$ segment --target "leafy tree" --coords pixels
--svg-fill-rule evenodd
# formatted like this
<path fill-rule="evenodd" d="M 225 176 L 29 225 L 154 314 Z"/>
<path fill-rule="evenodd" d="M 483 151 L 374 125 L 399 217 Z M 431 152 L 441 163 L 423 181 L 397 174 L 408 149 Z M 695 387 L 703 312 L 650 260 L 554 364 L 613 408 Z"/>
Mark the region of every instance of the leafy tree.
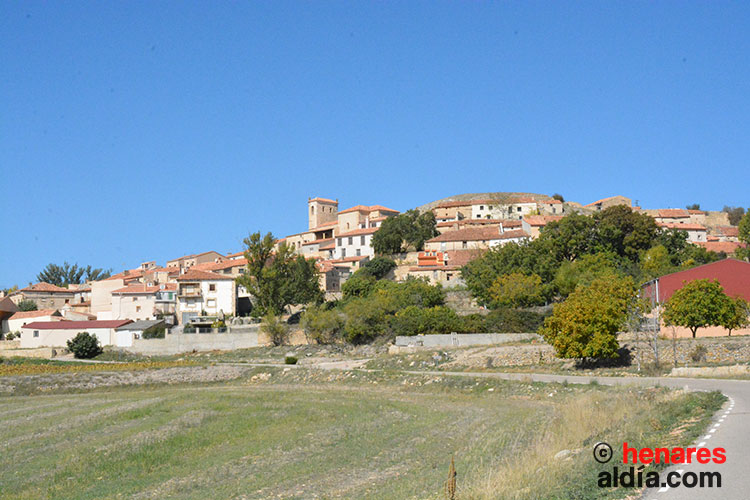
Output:
<path fill-rule="evenodd" d="M 80 332 L 72 339 L 67 341 L 67 348 L 73 353 L 75 358 L 82 359 L 90 359 L 95 357 L 102 353 L 103 350 L 99 340 L 95 335 L 90 334 L 87 332 Z"/>
<path fill-rule="evenodd" d="M 750 245 L 750 211 L 748 211 L 742 218 L 739 223 L 738 232 L 739 240 L 745 243 Z"/>
<path fill-rule="evenodd" d="M 731 336 L 732 330 L 747 328 L 750 324 L 750 304 L 741 297 L 729 298 L 725 303 L 725 310 L 723 314 L 723 318 L 721 325 L 728 330 L 728 335 Z"/>
<path fill-rule="evenodd" d="M 261 313 L 281 314 L 287 306 L 321 301 L 323 296 L 319 283 L 319 274 L 314 260 L 295 254 L 294 249 L 282 242 L 274 251 L 275 240 L 272 234 L 268 232 L 263 238 L 258 231 L 244 240 L 246 247 L 245 256 L 248 261 L 245 274 L 236 278 L 236 282 L 254 296 L 256 300 L 255 308 Z"/>
<path fill-rule="evenodd" d="M 377 279 L 369 273 L 361 273 L 360 270 L 356 272 L 345 281 L 341 287 L 343 298 L 348 299 L 355 297 L 366 297 L 374 290 Z"/>
<path fill-rule="evenodd" d="M 444 334 L 453 332 L 461 329 L 461 318 L 450 308 L 443 306 L 436 306 L 429 308 L 425 308 L 414 306 L 410 306 L 397 312 L 394 317 L 392 323 L 395 335 L 403 335 L 410 336 L 422 334 Z"/>
<path fill-rule="evenodd" d="M 695 339 L 698 328 L 721 325 L 725 318 L 728 298 L 725 294 L 721 285 L 717 280 L 700 279 L 686 283 L 683 287 L 675 292 L 665 304 L 663 315 L 664 322 L 668 326 L 681 326 L 689 329 Z"/>
<path fill-rule="evenodd" d="M 700 210 L 700 204 L 698 203 L 693 203 L 686 206 L 687 211 L 688 210 Z"/>
<path fill-rule="evenodd" d="M 610 207 L 593 215 L 595 223 L 594 237 L 596 241 L 593 247 L 599 251 L 609 251 L 635 262 L 639 257 L 640 253 L 651 247 L 660 230 L 653 218 L 647 215 L 632 211 L 630 207 L 621 205 Z"/>
<path fill-rule="evenodd" d="M 559 201 L 564 203 L 565 201 L 564 196 L 558 193 L 556 193 L 552 195 L 552 198 Z"/>
<path fill-rule="evenodd" d="M 438 235 L 435 216 L 430 210 L 421 214 L 415 208 L 402 214 L 387 218 L 372 238 L 372 246 L 376 253 L 383 255 L 401 253 L 412 247 L 418 251 L 423 249 L 425 241 Z"/>
<path fill-rule="evenodd" d="M 48 264 L 37 276 L 37 280 L 41 282 L 46 282 L 61 287 L 65 287 L 71 284 L 81 284 L 90 281 L 95 281 L 105 279 L 111 276 L 111 269 L 105 270 L 98 268 L 94 268 L 90 265 L 83 267 L 79 267 L 77 263 L 71 266 L 68 262 L 64 262 L 62 266 L 52 263 Z"/>
<path fill-rule="evenodd" d="M 737 226 L 742 218 L 745 214 L 745 209 L 742 207 L 738 207 L 724 206 L 722 211 L 728 214 L 729 222 L 732 226 Z"/>
<path fill-rule="evenodd" d="M 640 260 L 642 271 L 646 280 L 650 280 L 670 273 L 674 271 L 675 267 L 672 263 L 671 257 L 665 246 L 661 245 L 656 245 L 643 253 Z"/>
<path fill-rule="evenodd" d="M 32 300 L 28 299 L 20 300 L 16 305 L 19 311 L 35 311 L 39 309 L 36 302 Z"/>
<path fill-rule="evenodd" d="M 634 282 L 631 277 L 621 278 L 605 277 L 596 279 L 589 286 L 580 286 L 562 303 L 555 306 L 551 317 L 547 318 L 540 332 L 548 343 L 554 347 L 559 357 L 583 359 L 592 358 L 617 358 L 619 346 L 616 336 L 617 332 L 625 325 L 629 307 L 636 298 Z"/>
<path fill-rule="evenodd" d="M 261 325 L 261 330 L 266 334 L 267 334 L 273 345 L 278 346 L 284 345 L 288 341 L 289 333 L 288 327 L 280 317 L 268 312 L 265 316 L 262 324 Z"/>
<path fill-rule="evenodd" d="M 524 307 L 542 304 L 544 301 L 542 290 L 542 280 L 538 275 L 532 274 L 528 276 L 518 272 L 499 276 L 493 283 L 489 291 L 491 297 L 494 305 L 508 307 Z"/>
<path fill-rule="evenodd" d="M 618 270 L 618 257 L 611 253 L 602 252 L 602 253 L 584 255 L 583 257 L 573 262 L 566 262 L 561 265 L 555 277 L 555 284 L 561 297 L 566 297 L 572 293 L 578 285 L 583 285 L 588 286 L 594 279 L 605 276 L 616 276 L 621 274 Z"/>
<path fill-rule="evenodd" d="M 382 279 L 391 271 L 397 267 L 396 262 L 386 257 L 381 256 L 377 256 L 365 263 L 360 271 L 366 272 L 374 277 L 378 280 Z"/>
<path fill-rule="evenodd" d="M 557 262 L 572 261 L 579 257 L 592 251 L 595 240 L 594 228 L 595 224 L 592 217 L 576 214 L 571 214 L 558 221 L 554 221 L 547 224 L 541 233 L 538 241 L 551 243 L 550 248 Z"/>

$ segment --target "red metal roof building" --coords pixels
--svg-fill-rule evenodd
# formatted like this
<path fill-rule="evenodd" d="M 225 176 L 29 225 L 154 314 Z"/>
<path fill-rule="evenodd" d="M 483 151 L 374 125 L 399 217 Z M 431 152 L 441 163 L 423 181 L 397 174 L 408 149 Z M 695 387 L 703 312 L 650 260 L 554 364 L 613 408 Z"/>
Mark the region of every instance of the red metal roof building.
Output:
<path fill-rule="evenodd" d="M 644 285 L 643 290 L 646 296 L 653 299 L 658 289 L 658 302 L 662 303 L 667 301 L 675 292 L 683 287 L 686 283 L 700 279 L 718 280 L 727 295 L 731 297 L 740 296 L 746 300 L 750 301 L 750 263 L 734 259 L 726 259 L 663 276 Z"/>

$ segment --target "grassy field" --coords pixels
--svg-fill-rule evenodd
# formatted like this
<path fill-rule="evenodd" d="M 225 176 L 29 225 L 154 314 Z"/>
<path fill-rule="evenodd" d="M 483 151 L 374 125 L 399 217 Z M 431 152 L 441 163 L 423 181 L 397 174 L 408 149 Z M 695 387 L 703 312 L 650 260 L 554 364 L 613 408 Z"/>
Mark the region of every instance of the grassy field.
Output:
<path fill-rule="evenodd" d="M 623 497 L 624 491 L 603 492 L 594 486 L 598 470 L 589 450 L 599 440 L 640 444 L 688 444 L 723 400 L 719 394 L 682 394 L 660 389 L 638 389 L 520 383 L 458 377 L 406 376 L 395 373 L 327 372 L 302 369 L 254 369 L 245 372 L 241 378 L 221 383 L 109 388 L 76 394 L 0 397 L 0 498 L 18 499 L 165 498 L 444 498 L 443 487 L 451 457 L 455 456 L 460 499 L 499 498 L 584 498 Z M 569 459 L 554 459 L 561 450 L 569 450 Z"/>

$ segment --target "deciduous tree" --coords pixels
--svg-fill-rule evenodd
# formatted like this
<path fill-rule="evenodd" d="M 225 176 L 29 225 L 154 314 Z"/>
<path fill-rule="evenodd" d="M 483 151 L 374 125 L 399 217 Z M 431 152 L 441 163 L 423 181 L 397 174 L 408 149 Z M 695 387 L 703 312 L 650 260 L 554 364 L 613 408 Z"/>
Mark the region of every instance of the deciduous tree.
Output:
<path fill-rule="evenodd" d="M 750 324 L 750 305 L 740 296 L 733 298 L 728 298 L 725 304 L 725 309 L 722 320 L 721 325 L 728 330 L 728 335 L 731 336 L 731 331 L 738 329 L 747 328 Z"/>
<path fill-rule="evenodd" d="M 686 283 L 683 287 L 675 292 L 665 304 L 662 317 L 667 326 L 681 326 L 689 329 L 695 339 L 697 330 L 704 327 L 721 325 L 728 309 L 727 301 L 730 300 L 725 294 L 721 285 L 717 280 L 700 279 Z"/>
<path fill-rule="evenodd" d="M 493 305 L 505 307 L 525 307 L 543 304 L 544 300 L 542 292 L 542 280 L 537 274 L 525 275 L 518 272 L 499 276 L 493 283 L 489 290 Z"/>

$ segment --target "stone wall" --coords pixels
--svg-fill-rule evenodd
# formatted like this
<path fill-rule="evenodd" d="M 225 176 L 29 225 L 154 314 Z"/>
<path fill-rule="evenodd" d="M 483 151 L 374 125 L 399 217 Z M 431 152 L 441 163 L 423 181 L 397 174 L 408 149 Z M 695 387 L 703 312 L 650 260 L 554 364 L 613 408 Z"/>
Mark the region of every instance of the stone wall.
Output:
<path fill-rule="evenodd" d="M 487 345 L 492 345 L 532 340 L 541 341 L 541 337 L 537 334 L 525 333 L 478 333 L 476 334 L 438 334 L 407 336 L 397 336 L 395 342 L 395 346 L 412 346 L 435 347 Z"/>
<path fill-rule="evenodd" d="M 678 339 L 674 343 L 670 340 L 658 340 L 659 359 L 661 363 L 674 363 L 674 354 L 676 350 L 677 364 L 682 365 L 688 365 L 698 363 L 741 363 L 750 362 L 750 337 L 733 337 L 714 338 Z M 632 362 L 636 363 L 636 357 L 642 352 L 643 362 L 650 363 L 654 361 L 654 350 L 645 342 L 635 342 L 631 340 L 623 343 L 623 347 L 630 348 Z"/>
<path fill-rule="evenodd" d="M 240 332 L 235 331 L 227 333 L 194 333 L 190 334 L 178 333 L 167 334 L 164 339 L 135 339 L 133 346 L 127 348 L 126 351 L 147 355 L 169 355 L 195 351 L 230 350 L 260 346 L 258 326 L 248 327 L 246 331 Z"/>

